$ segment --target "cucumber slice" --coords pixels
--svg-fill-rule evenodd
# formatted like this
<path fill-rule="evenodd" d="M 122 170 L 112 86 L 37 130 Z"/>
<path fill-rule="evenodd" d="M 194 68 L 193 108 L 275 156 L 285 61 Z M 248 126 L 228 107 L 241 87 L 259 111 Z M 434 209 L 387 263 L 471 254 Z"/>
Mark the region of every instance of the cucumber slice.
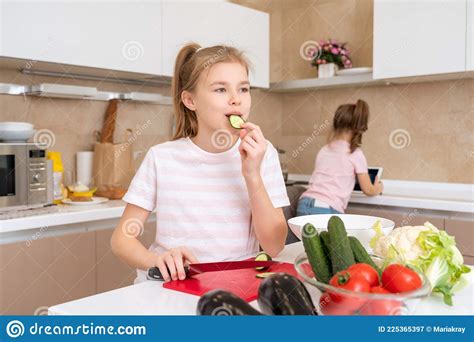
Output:
<path fill-rule="evenodd" d="M 232 127 L 236 129 L 241 129 L 241 125 L 246 122 L 245 121 L 241 116 L 237 115 L 232 115 L 228 116 L 229 121 Z"/>
<path fill-rule="evenodd" d="M 272 261 L 272 259 L 270 255 L 269 255 L 265 252 L 259 252 L 255 258 L 255 261 Z M 255 269 L 259 271 L 262 271 L 267 269 L 270 267 L 256 267 Z"/>
<path fill-rule="evenodd" d="M 260 279 L 266 278 L 272 275 L 273 274 L 275 274 L 275 272 L 264 272 L 256 274 L 256 278 L 262 278 Z"/>

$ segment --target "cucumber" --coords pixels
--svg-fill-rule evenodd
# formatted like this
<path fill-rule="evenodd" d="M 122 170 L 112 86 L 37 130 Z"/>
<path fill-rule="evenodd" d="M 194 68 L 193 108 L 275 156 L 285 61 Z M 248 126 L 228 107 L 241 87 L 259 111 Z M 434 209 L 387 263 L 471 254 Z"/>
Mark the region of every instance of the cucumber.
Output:
<path fill-rule="evenodd" d="M 232 127 L 237 129 L 241 129 L 241 125 L 246 122 L 245 121 L 240 115 L 232 115 L 228 116 L 229 121 Z"/>
<path fill-rule="evenodd" d="M 346 269 L 351 265 L 355 264 L 355 261 L 351 247 L 343 221 L 337 216 L 333 216 L 329 219 L 328 226 L 328 230 L 330 239 L 330 257 L 332 266 L 332 270 L 333 274 Z"/>
<path fill-rule="evenodd" d="M 374 268 L 379 274 L 381 274 L 381 270 L 380 269 L 374 262 L 361 243 L 358 239 L 352 236 L 349 236 L 349 239 L 354 258 L 357 263 L 364 263 L 368 264 Z"/>
<path fill-rule="evenodd" d="M 315 228 L 311 223 L 308 223 L 303 226 L 302 233 L 302 237 L 304 248 L 308 258 L 309 262 L 316 277 L 320 282 L 328 283 L 332 275 L 330 269 L 328 258 L 328 256 L 324 251 L 320 236 Z"/>
<path fill-rule="evenodd" d="M 265 252 L 259 252 L 255 258 L 255 261 L 272 261 L 272 259 L 270 255 Z M 268 270 L 269 266 L 266 267 L 264 266 L 260 267 L 258 267 L 254 268 L 258 271 Z"/>
<path fill-rule="evenodd" d="M 319 234 L 322 244 L 323 250 L 326 256 L 327 256 L 328 264 L 331 276 L 333 275 L 332 272 L 332 267 L 330 257 L 330 239 L 328 231 L 323 231 Z"/>

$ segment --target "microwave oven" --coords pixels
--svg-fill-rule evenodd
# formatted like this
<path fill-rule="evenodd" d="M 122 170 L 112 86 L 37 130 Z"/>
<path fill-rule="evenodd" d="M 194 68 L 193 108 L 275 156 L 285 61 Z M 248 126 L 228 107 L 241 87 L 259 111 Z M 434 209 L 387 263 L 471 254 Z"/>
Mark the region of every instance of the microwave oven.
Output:
<path fill-rule="evenodd" d="M 46 159 L 47 147 L 37 143 L 0 143 L 0 211 L 15 209 L 26 209 L 45 206 L 49 204 L 53 203 L 53 182 L 52 161 Z"/>

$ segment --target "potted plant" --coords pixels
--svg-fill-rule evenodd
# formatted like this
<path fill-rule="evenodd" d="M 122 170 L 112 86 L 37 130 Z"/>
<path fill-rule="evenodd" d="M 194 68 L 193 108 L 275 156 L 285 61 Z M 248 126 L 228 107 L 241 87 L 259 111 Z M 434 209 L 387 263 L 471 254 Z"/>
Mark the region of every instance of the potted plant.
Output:
<path fill-rule="evenodd" d="M 333 77 L 339 68 L 352 68 L 352 61 L 350 57 L 350 53 L 346 46 L 348 43 L 340 43 L 333 39 L 328 39 L 326 40 L 322 40 L 314 47 L 308 50 L 307 54 L 312 66 L 316 67 L 318 70 L 318 77 L 322 78 L 325 77 Z"/>

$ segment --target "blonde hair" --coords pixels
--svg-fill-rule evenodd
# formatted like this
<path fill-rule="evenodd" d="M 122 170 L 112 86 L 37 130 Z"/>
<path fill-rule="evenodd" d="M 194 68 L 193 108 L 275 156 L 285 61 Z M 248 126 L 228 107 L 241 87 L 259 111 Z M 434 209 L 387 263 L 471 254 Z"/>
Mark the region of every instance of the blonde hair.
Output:
<path fill-rule="evenodd" d="M 176 59 L 172 84 L 172 91 L 175 115 L 175 131 L 171 140 L 176 140 L 185 137 L 195 137 L 198 131 L 198 125 L 196 113 L 185 106 L 181 98 L 182 91 L 187 91 L 192 92 L 195 88 L 198 82 L 199 76 L 204 72 L 209 70 L 215 63 L 230 62 L 236 62 L 241 64 L 246 68 L 247 74 L 249 73 L 250 63 L 241 51 L 233 47 L 221 45 L 203 48 L 198 43 L 190 43 L 181 48 Z"/>
<path fill-rule="evenodd" d="M 333 125 L 331 134 L 329 136 L 329 141 L 334 140 L 338 135 L 344 131 L 350 130 L 352 133 L 352 137 L 350 143 L 350 148 L 351 154 L 358 147 L 360 147 L 362 143 L 362 134 L 368 129 L 369 109 L 368 103 L 360 99 L 354 104 L 344 104 L 339 106 L 336 111 L 333 120 Z"/>

